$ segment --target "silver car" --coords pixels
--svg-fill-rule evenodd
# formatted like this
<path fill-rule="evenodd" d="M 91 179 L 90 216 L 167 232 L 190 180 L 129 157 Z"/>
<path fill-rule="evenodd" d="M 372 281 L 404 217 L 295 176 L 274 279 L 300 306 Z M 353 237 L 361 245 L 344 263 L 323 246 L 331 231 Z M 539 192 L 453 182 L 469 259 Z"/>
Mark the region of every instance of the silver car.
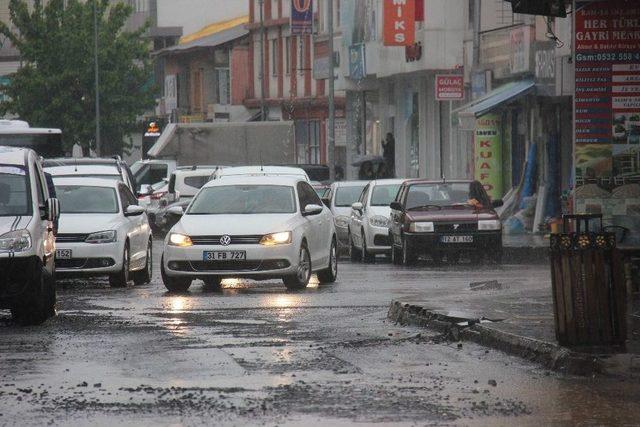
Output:
<path fill-rule="evenodd" d="M 352 261 L 372 262 L 377 254 L 389 254 L 391 249 L 389 238 L 390 203 L 394 200 L 404 179 L 384 179 L 369 182 L 358 200 L 352 204 L 348 229 L 349 253 Z"/>
<path fill-rule="evenodd" d="M 334 216 L 334 220 L 340 249 L 344 249 L 348 248 L 349 241 L 348 236 L 348 230 L 350 219 L 352 204 L 358 200 L 364 188 L 369 183 L 366 181 L 341 181 L 332 183 L 330 190 L 330 209 Z"/>

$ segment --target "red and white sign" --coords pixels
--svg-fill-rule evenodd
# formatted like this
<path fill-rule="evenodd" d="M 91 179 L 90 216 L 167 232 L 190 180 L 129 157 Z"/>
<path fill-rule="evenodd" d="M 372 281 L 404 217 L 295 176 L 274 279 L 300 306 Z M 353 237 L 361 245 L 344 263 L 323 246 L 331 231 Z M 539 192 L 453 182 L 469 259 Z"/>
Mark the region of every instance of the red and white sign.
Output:
<path fill-rule="evenodd" d="M 384 0 L 384 46 L 409 46 L 415 44 L 415 23 L 416 17 L 415 6 L 415 0 Z"/>
<path fill-rule="evenodd" d="M 436 75 L 436 100 L 460 100 L 464 99 L 464 77 L 461 75 Z"/>

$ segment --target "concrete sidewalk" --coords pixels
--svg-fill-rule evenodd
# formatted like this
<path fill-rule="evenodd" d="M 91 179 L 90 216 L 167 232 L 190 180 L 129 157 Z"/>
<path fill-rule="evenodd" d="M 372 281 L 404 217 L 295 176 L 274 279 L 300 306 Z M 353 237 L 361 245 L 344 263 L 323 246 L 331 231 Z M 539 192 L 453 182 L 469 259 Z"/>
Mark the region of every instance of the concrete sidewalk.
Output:
<path fill-rule="evenodd" d="M 521 234 L 513 235 L 503 234 L 503 246 L 504 260 L 510 263 L 521 263 L 526 262 L 539 263 L 548 262 L 548 257 L 549 239 L 541 235 L 527 234 Z"/>
<path fill-rule="evenodd" d="M 490 283 L 475 290 L 470 289 L 458 290 L 447 296 L 415 295 L 392 301 L 388 315 L 390 319 L 402 324 L 409 324 L 437 329 L 448 334 L 451 340 L 466 339 L 538 362 L 552 369 L 574 374 L 589 375 L 597 373 L 640 378 L 640 311 L 635 303 L 636 310 L 630 310 L 628 341 L 626 353 L 611 355 L 596 354 L 573 350 L 559 346 L 556 341 L 550 275 L 548 280 L 537 283 L 526 281 L 514 284 L 504 283 Z M 469 282 L 475 281 L 470 277 Z"/>

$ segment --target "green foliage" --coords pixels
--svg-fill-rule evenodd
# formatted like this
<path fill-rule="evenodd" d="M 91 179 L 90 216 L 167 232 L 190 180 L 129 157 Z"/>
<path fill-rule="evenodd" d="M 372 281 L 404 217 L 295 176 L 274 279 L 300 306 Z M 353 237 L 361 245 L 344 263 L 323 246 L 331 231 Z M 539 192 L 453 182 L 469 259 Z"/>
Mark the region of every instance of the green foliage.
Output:
<path fill-rule="evenodd" d="M 85 149 L 95 146 L 94 7 L 97 7 L 99 35 L 98 40 L 102 155 L 119 154 L 130 145 L 127 137 L 136 126 L 136 118 L 154 106 L 156 88 L 149 84 L 152 78 L 152 65 L 148 41 L 142 38 L 147 26 L 134 32 L 123 31 L 123 27 L 132 11 L 130 7 L 120 2 L 110 6 L 107 0 L 49 0 L 45 6 L 41 0 L 35 0 L 30 8 L 26 0 L 10 0 L 10 12 L 13 29 L 0 22 L 0 33 L 9 38 L 22 54 L 23 67 L 11 77 L 11 84 L 4 90 L 9 100 L 0 104 L 0 114 L 13 113 L 33 126 L 62 128 L 65 146 L 68 150 L 77 142 Z"/>

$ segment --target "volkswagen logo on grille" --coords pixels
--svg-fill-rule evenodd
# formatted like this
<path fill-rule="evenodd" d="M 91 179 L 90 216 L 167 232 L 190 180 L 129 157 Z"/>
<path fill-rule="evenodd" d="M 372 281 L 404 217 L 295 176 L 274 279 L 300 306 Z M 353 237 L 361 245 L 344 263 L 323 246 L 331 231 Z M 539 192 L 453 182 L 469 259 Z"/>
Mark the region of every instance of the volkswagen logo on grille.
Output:
<path fill-rule="evenodd" d="M 220 239 L 220 244 L 224 246 L 228 246 L 231 242 L 231 237 L 228 235 L 222 235 Z"/>

